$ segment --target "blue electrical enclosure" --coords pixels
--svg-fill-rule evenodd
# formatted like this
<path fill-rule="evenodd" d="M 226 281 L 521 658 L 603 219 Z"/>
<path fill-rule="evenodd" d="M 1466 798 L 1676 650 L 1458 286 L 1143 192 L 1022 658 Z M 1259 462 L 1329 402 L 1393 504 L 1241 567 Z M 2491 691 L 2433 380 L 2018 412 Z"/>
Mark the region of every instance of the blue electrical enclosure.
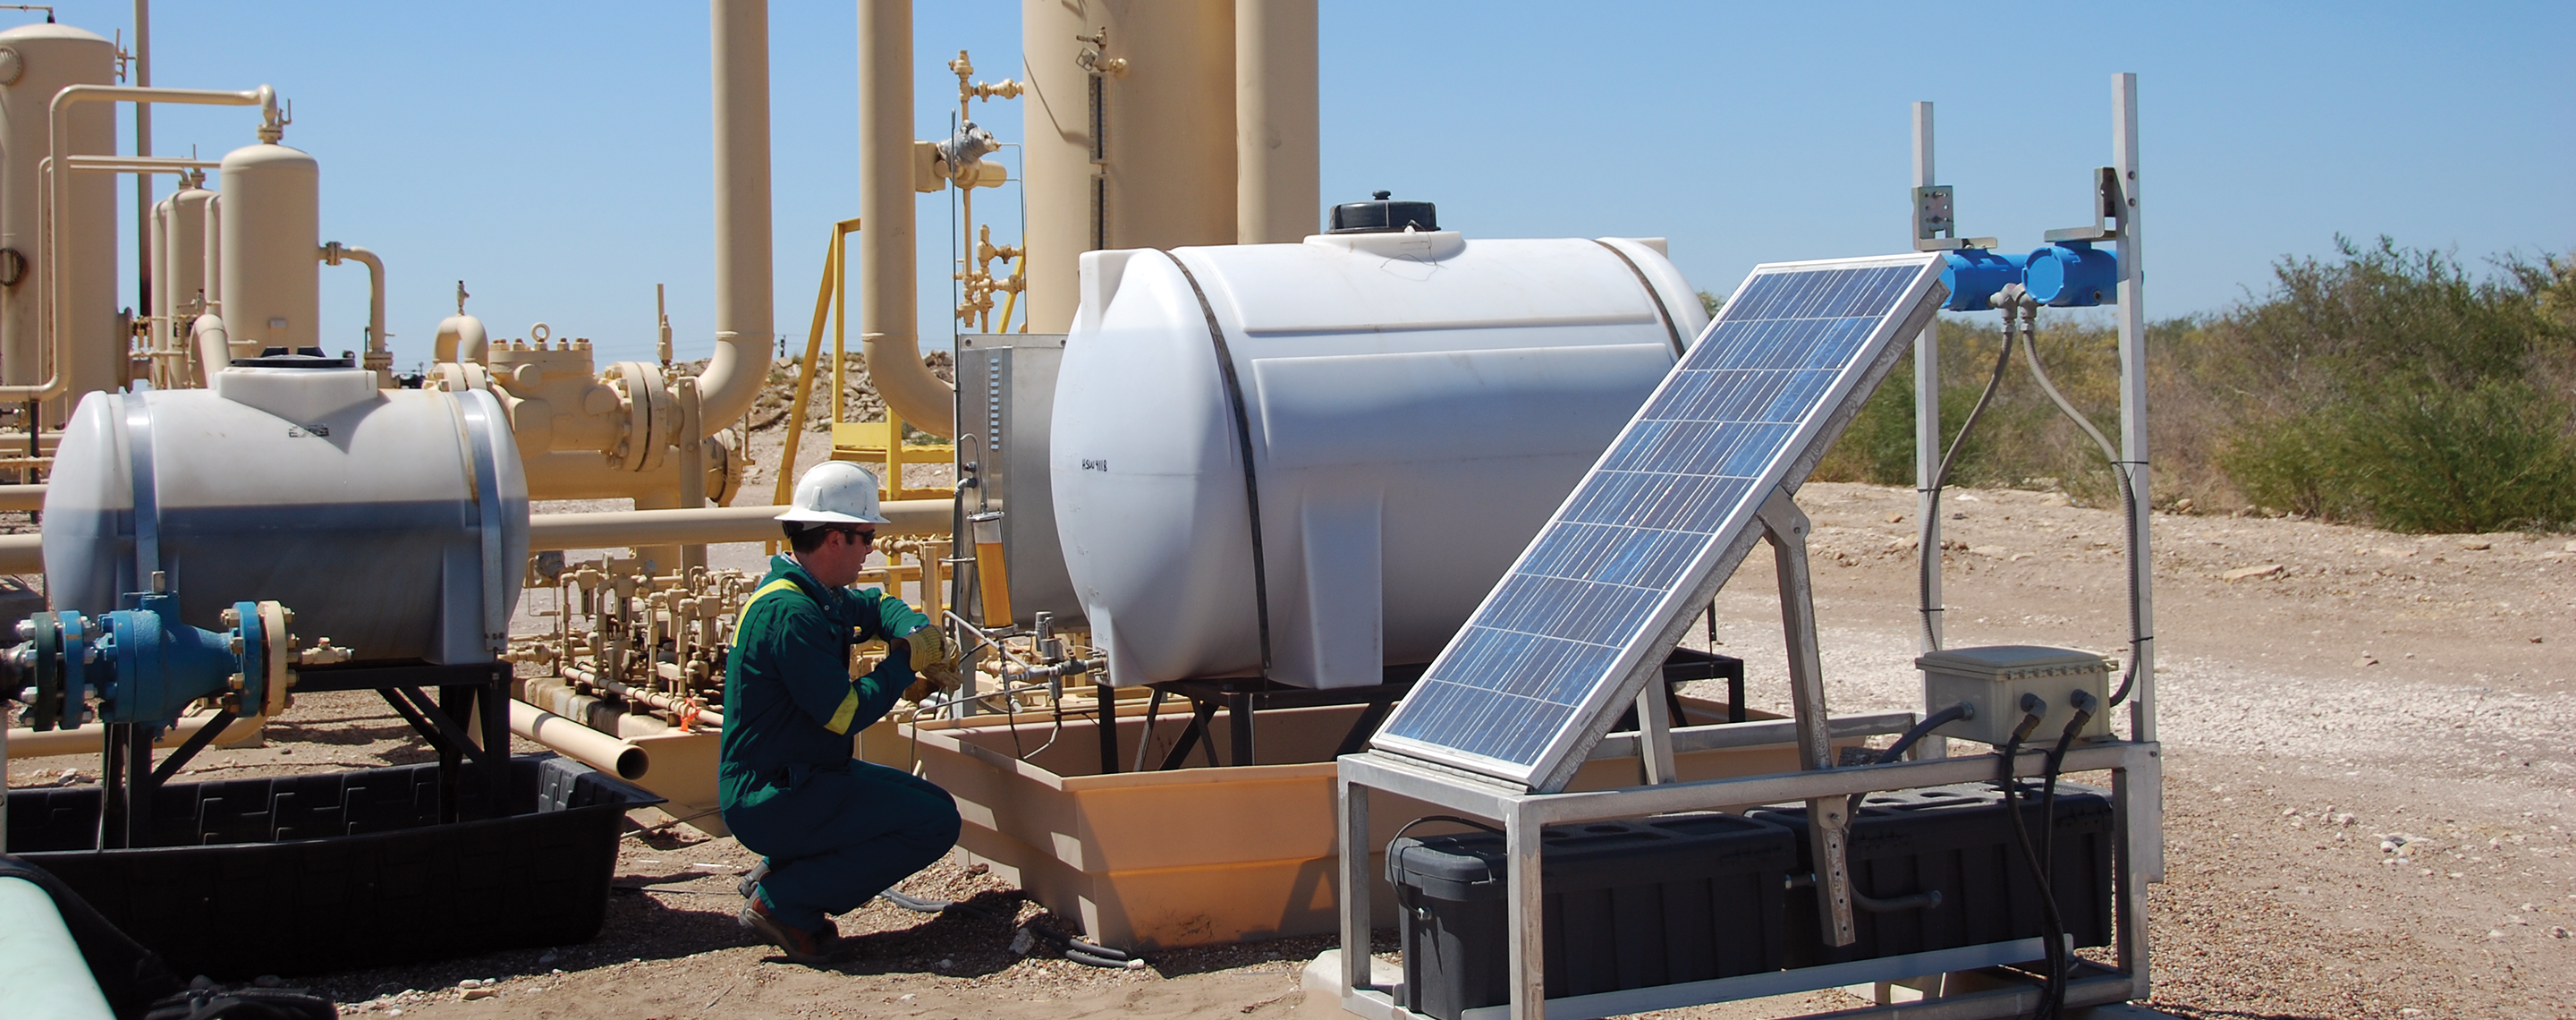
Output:
<path fill-rule="evenodd" d="M 2119 272 L 2116 255 L 2109 251 L 2095 248 L 2088 242 L 2067 242 L 2037 249 L 2027 257 L 2022 276 L 2023 285 L 2032 298 L 2043 305 L 2054 307 L 2089 307 L 2116 303 L 2116 289 Z"/>
<path fill-rule="evenodd" d="M 1951 292 L 1942 309 L 1957 312 L 1984 311 L 1990 308 L 1989 299 L 2009 284 L 2020 281 L 2024 273 L 2025 256 L 1999 253 L 1982 249 L 1961 249 L 1945 253 L 1941 283 Z"/>

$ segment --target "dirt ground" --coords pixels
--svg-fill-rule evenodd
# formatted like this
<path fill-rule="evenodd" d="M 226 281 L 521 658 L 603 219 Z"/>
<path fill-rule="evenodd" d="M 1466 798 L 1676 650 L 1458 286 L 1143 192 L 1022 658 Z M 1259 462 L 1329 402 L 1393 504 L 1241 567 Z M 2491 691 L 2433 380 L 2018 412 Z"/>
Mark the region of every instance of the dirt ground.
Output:
<path fill-rule="evenodd" d="M 2169 880 L 2151 890 L 2155 1007 L 2185 1017 L 2568 1017 L 2576 1014 L 2576 755 L 2565 735 L 2576 732 L 2576 543 L 2567 535 L 2406 536 L 2304 521 L 2161 515 L 2154 518 L 2160 728 L 2168 753 Z M 604 1018 L 897 1016 L 946 1017 L 1280 1017 L 1296 1012 L 1298 970 L 1331 940 L 1303 939 L 1151 954 L 1143 970 L 1103 970 L 1013 949 L 1015 925 L 1075 931 L 988 877 L 945 863 L 905 884 L 909 894 L 961 900 L 981 913 L 925 917 L 879 902 L 839 919 L 854 952 L 829 969 L 783 964 L 734 926 L 734 875 L 752 860 L 733 840 L 641 828 L 659 815 L 644 810 L 623 845 L 605 930 L 589 943 L 371 971 L 291 977 L 342 1001 L 344 1012 L 390 1016 Z M 2117 517 L 2044 492 L 1954 491 L 1945 507 L 1949 644 L 2040 643 L 2113 650 L 2125 635 Z M 1916 709 L 1912 491 L 1818 483 L 1800 497 L 1816 523 L 1813 551 L 1829 696 L 1835 711 Z M 310 695 L 272 726 L 266 747 L 205 753 L 189 775 L 236 775 L 414 762 L 428 752 L 391 734 L 389 710 L 361 695 Z M 1719 641 L 1748 662 L 1755 707 L 1786 709 L 1777 607 L 1767 554 L 1757 551 L 1719 601 Z M 1737 1018 L 1856 1006 L 1859 1000 L 1831 992 L 1662 1015 Z M 11 761 L 11 786 L 96 781 L 94 756 Z"/>

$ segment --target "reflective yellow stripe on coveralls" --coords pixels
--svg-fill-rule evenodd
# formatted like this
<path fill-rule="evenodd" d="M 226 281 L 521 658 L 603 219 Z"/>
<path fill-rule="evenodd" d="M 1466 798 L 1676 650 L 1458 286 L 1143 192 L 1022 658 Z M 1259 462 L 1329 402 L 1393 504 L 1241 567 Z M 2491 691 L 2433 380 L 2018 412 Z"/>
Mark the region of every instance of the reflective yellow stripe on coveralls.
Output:
<path fill-rule="evenodd" d="M 842 701 L 826 727 L 835 734 L 847 734 L 862 703 L 854 689 Z M 759 589 L 745 602 L 737 621 L 737 633 L 746 627 L 752 607 L 761 599 L 776 592 L 800 590 L 793 580 L 780 578 L 770 582 Z"/>

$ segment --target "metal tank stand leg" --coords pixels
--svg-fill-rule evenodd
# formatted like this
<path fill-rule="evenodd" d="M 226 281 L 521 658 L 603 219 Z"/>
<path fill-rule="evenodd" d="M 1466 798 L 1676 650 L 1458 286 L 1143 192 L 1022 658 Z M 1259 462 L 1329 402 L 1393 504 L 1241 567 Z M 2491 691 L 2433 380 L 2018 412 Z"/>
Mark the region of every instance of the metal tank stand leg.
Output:
<path fill-rule="evenodd" d="M 1758 513 L 1775 556 L 1801 765 L 1806 771 L 1834 768 L 1806 548 L 1810 522 L 1787 493 L 1775 490 Z M 1835 796 L 1809 800 L 1811 855 L 1816 867 L 1816 888 L 1829 945 L 1850 945 L 1857 939 L 1852 910 L 1851 884 L 1845 854 L 1849 822 L 1847 797 Z"/>

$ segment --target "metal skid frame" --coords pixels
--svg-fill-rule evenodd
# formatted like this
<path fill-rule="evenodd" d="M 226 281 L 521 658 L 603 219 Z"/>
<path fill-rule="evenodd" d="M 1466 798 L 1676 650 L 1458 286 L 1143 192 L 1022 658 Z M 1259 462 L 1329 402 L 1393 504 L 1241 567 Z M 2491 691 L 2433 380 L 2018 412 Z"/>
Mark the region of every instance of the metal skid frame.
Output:
<path fill-rule="evenodd" d="M 1369 792 L 1380 790 L 1501 824 L 1506 834 L 1510 1005 L 1466 1010 L 1468 1020 L 1575 1020 L 1828 988 L 2029 961 L 2043 955 L 2043 940 L 2027 939 L 1917 954 L 1549 1000 L 1545 996 L 1540 838 L 1543 827 L 1754 804 L 1838 799 L 1865 792 L 1987 781 L 1999 778 L 1999 764 L 1993 754 L 1590 792 L 1541 794 L 1412 759 L 1373 751 L 1342 758 L 1337 779 L 1342 1007 L 1370 1020 L 1404 1020 L 1415 1016 L 1373 983 L 1369 970 L 1371 871 Z M 2066 1005 L 2077 1008 L 2144 998 L 2149 992 L 2145 886 L 2161 879 L 2161 747 L 2151 742 L 2111 741 L 2075 748 L 2066 755 L 2065 772 L 2110 770 L 2117 842 L 2114 882 L 2116 968 L 2080 967 L 2066 990 Z M 2030 985 L 1880 1007 L 1857 1014 L 1967 1020 L 2029 1014 L 2039 1003 L 2040 988 Z M 2045 752 L 2029 749 L 2013 761 L 2015 776 L 2039 776 L 2045 768 Z"/>
<path fill-rule="evenodd" d="M 1340 758 L 1337 778 L 1342 1004 L 1347 1011 L 1376 1020 L 1413 1017 L 1372 981 L 1370 955 L 1371 865 L 1369 791 L 1381 790 L 1501 824 L 1506 838 L 1509 1005 L 1466 1010 L 1466 1020 L 1577 1020 L 2021 963 L 2046 956 L 2044 940 L 2036 938 L 1686 983 L 1546 999 L 1541 846 L 1545 827 L 1750 805 L 1805 802 L 1820 926 L 1833 946 L 1854 942 L 1854 893 L 1845 855 L 1852 795 L 2002 779 L 2004 764 L 1996 754 L 1836 768 L 1831 741 L 1850 732 L 1889 732 L 1886 719 L 1834 720 L 1827 713 L 1806 548 L 1811 523 L 1785 492 L 1775 491 L 1756 515 L 1777 566 L 1794 719 L 1780 722 L 1673 729 L 1664 692 L 1648 687 L 1635 698 L 1639 729 L 1595 744 L 1590 758 L 1638 756 L 1645 785 L 1607 791 L 1545 793 L 1419 759 L 1373 750 Z M 2143 998 L 2149 993 L 2145 885 L 2162 880 L 2161 747 L 2150 740 L 2102 741 L 2069 750 L 2062 772 L 2111 771 L 2115 832 L 2115 967 L 2071 969 L 2064 1003 L 2079 1008 Z M 1740 742 L 1758 730 L 1773 740 L 1795 734 L 1802 772 L 1679 783 L 1674 765 L 1677 752 Z M 1983 992 L 1880 1007 L 1860 1014 L 1971 1019 L 2022 1015 L 2035 1009 L 2043 990 L 2034 982 Z M 2047 752 L 2029 748 L 2009 763 L 2012 777 L 2047 774 Z M 2131 704 L 2135 731 L 2152 732 L 2151 708 L 2144 700 Z"/>

